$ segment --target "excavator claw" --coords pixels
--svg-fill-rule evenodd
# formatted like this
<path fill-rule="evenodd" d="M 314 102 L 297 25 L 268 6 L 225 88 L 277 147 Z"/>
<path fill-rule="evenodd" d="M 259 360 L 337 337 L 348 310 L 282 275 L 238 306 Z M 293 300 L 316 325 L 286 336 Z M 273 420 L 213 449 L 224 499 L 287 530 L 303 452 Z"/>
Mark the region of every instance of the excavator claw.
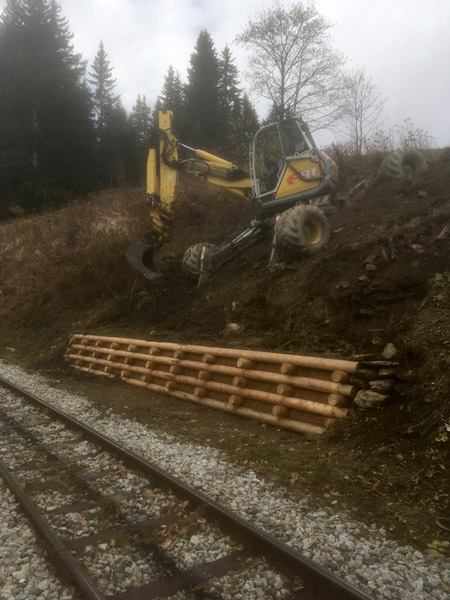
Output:
<path fill-rule="evenodd" d="M 150 281 L 154 284 L 161 284 L 164 278 L 162 274 L 155 265 L 153 259 L 153 253 L 156 248 L 155 244 L 151 244 L 143 242 L 135 242 L 129 246 L 126 252 L 126 256 L 130 264 L 141 273 Z"/>

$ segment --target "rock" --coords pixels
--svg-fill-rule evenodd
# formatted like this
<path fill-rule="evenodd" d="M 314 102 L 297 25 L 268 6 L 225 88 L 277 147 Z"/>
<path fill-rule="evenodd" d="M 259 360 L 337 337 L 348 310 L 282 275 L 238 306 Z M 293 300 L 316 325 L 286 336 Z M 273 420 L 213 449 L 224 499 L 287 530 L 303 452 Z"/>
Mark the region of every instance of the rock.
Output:
<path fill-rule="evenodd" d="M 369 263 L 367 263 L 365 269 L 366 267 L 366 271 L 377 271 L 378 269 L 375 264 Z"/>
<path fill-rule="evenodd" d="M 380 380 L 374 380 L 369 382 L 370 387 L 373 391 L 378 392 L 381 394 L 386 394 L 390 392 L 396 380 L 390 379 L 382 379 Z"/>
<path fill-rule="evenodd" d="M 427 192 L 424 190 L 419 190 L 417 195 L 419 198 L 423 198 L 427 196 Z"/>
<path fill-rule="evenodd" d="M 382 355 L 385 359 L 389 360 L 395 358 L 398 354 L 398 350 L 395 346 L 395 345 L 391 343 L 387 343 L 384 348 Z"/>
<path fill-rule="evenodd" d="M 394 366 L 398 366 L 399 363 L 395 361 L 385 360 L 369 360 L 365 361 L 360 361 L 365 365 L 372 368 L 375 367 L 384 367 L 393 368 Z"/>
<path fill-rule="evenodd" d="M 367 317 L 371 317 L 375 314 L 375 310 L 370 308 L 363 308 L 360 310 L 360 314 Z"/>
<path fill-rule="evenodd" d="M 363 354 L 353 354 L 352 353 L 351 358 L 356 361 L 373 360 L 376 360 L 378 357 L 378 355 L 373 353 L 367 353 Z"/>
<path fill-rule="evenodd" d="M 374 380 L 378 378 L 378 370 L 360 368 L 357 372 L 357 377 L 368 381 L 370 380 Z"/>
<path fill-rule="evenodd" d="M 366 276 L 368 275 L 362 275 L 358 277 L 358 281 L 365 283 L 369 283 L 370 281 L 370 279 Z"/>
<path fill-rule="evenodd" d="M 412 250 L 418 254 L 423 254 L 425 251 L 425 247 L 419 244 L 412 244 L 411 247 Z"/>
<path fill-rule="evenodd" d="M 407 369 L 409 370 L 404 370 L 397 373 L 398 378 L 402 380 L 409 381 L 410 381 L 416 378 L 416 372 L 411 369 Z"/>
<path fill-rule="evenodd" d="M 382 368 L 384 369 L 380 369 L 379 374 L 380 375 L 378 375 L 380 379 L 391 378 L 395 378 L 397 374 L 395 369 L 389 368 Z"/>
<path fill-rule="evenodd" d="M 357 394 L 354 400 L 355 405 L 363 409 L 370 409 L 379 408 L 386 404 L 390 397 L 389 395 L 383 394 L 370 390 L 360 390 Z"/>
<path fill-rule="evenodd" d="M 437 558 L 445 557 L 445 555 L 441 553 L 437 550 L 433 548 L 429 548 L 424 551 L 424 554 Z"/>
<path fill-rule="evenodd" d="M 355 377 L 351 377 L 349 381 L 351 385 L 353 385 L 360 389 L 365 389 L 369 388 L 369 384 L 366 380 L 359 378 Z"/>
<path fill-rule="evenodd" d="M 239 324 L 235 323 L 228 323 L 225 327 L 223 331 L 223 335 L 227 337 L 233 337 L 238 335 L 242 331 L 242 327 Z"/>

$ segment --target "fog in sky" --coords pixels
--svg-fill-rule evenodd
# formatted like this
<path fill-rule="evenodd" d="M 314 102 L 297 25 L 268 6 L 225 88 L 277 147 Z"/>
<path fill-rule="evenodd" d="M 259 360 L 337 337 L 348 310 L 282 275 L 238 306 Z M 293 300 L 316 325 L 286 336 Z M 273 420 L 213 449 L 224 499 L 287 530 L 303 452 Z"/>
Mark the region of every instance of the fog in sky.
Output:
<path fill-rule="evenodd" d="M 416 127 L 425 130 L 435 138 L 435 145 L 439 147 L 450 145 L 450 0 L 378 0 L 372 3 L 365 0 L 316 0 L 315 5 L 319 12 L 333 24 L 332 34 L 335 49 L 346 56 L 348 70 L 363 68 L 386 100 L 383 125 L 387 129 L 410 118 Z M 204 28 L 210 33 L 219 54 L 228 43 L 241 73 L 241 88 L 251 91 L 244 74 L 248 67 L 243 50 L 234 43 L 235 36 L 242 31 L 248 20 L 255 17 L 260 9 L 274 5 L 270 0 L 178 0 L 170 2 L 162 0 L 59 0 L 63 15 L 68 19 L 76 51 L 91 63 L 102 39 L 117 82 L 117 90 L 126 109 L 131 110 L 138 94 L 146 96 L 152 106 L 162 88 L 168 67 L 172 65 L 185 82 L 187 69 L 199 32 Z M 267 106 L 252 97 L 260 116 L 265 117 Z M 328 142 L 335 138 L 329 133 L 321 140 Z M 0 0 L 0 10 L 6 5 L 6 0 Z M 287 6 L 292 3 L 281 0 L 281 4 Z"/>

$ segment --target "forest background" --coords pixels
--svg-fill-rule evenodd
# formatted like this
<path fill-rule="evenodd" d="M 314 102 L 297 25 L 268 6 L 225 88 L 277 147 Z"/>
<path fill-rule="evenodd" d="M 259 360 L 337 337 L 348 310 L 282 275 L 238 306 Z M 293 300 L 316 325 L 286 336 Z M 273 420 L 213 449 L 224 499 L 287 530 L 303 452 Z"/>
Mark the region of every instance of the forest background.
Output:
<path fill-rule="evenodd" d="M 313 131 L 329 127 L 341 134 L 335 151 L 359 155 L 369 152 L 388 151 L 399 145 L 430 147 L 433 137 L 407 120 L 394 131 L 383 131 L 381 125 L 384 99 L 364 71 L 348 71 L 344 57 L 333 48 L 330 25 L 311 3 L 296 2 L 287 7 L 278 4 L 260 12 L 246 24 L 235 41 L 248 52 L 251 70 L 242 80 L 229 45 L 218 51 L 210 34 L 205 29 L 200 32 L 190 58 L 186 82 L 169 64 L 160 94 L 153 106 L 139 90 L 130 113 L 125 109 L 118 94 L 113 66 L 101 39 L 94 59 L 89 65 L 72 45 L 70 26 L 58 3 L 51 0 L 8 0 L 0 19 L 0 218 L 5 219 L 63 205 L 75 197 L 97 190 L 122 185 L 141 185 L 144 179 L 146 158 L 158 109 L 174 110 L 176 131 L 186 145 L 224 153 L 223 148 L 232 140 L 253 133 L 265 123 L 297 114 L 303 115 Z M 250 95 L 265 98 L 270 109 L 266 115 L 257 114 Z"/>

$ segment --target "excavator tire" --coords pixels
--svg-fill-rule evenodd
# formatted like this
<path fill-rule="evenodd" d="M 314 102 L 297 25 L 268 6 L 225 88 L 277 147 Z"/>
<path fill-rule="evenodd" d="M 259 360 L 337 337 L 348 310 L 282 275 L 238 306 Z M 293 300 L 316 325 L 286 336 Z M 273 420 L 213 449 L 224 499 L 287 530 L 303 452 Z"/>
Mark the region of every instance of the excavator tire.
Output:
<path fill-rule="evenodd" d="M 204 268 L 209 270 L 211 267 L 214 271 L 214 254 L 216 247 L 216 245 L 208 243 L 200 243 L 190 246 L 184 253 L 182 261 L 182 269 L 185 276 L 195 282 L 199 279 L 201 272 L 201 255 L 203 247 L 206 247 L 206 254 Z"/>
<path fill-rule="evenodd" d="M 327 245 L 330 237 L 330 228 L 329 223 L 326 217 L 318 207 L 306 205 L 299 205 L 293 207 L 282 213 L 277 224 L 276 237 L 276 245 L 281 255 L 286 255 L 295 257 L 308 256 L 319 251 Z"/>
<path fill-rule="evenodd" d="M 427 168 L 427 162 L 423 155 L 418 150 L 412 149 L 405 150 L 397 150 L 387 155 L 383 161 L 380 170 L 380 176 L 393 177 L 406 177 L 419 173 Z"/>

